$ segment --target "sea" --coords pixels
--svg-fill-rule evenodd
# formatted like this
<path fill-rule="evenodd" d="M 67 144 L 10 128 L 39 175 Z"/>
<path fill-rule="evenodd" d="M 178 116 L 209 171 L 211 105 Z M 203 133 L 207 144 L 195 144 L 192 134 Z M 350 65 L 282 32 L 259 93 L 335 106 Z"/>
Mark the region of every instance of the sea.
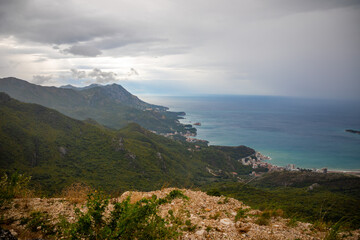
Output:
<path fill-rule="evenodd" d="M 197 126 L 197 138 L 208 140 L 210 145 L 221 145 L 232 146 L 245 145 L 255 149 L 263 154 L 271 157 L 270 163 L 279 166 L 285 166 L 292 163 L 297 167 L 310 169 L 326 167 L 330 170 L 341 170 L 356 171 L 360 170 L 360 134 L 345 132 L 346 129 L 360 130 L 360 101 L 342 100 L 307 99 L 299 98 L 267 96 L 227 96 L 212 95 L 210 96 L 142 96 L 141 98 L 150 103 L 166 106 L 172 111 L 184 111 L 187 115 L 180 121 L 185 124 L 200 122 L 202 126 Z"/>

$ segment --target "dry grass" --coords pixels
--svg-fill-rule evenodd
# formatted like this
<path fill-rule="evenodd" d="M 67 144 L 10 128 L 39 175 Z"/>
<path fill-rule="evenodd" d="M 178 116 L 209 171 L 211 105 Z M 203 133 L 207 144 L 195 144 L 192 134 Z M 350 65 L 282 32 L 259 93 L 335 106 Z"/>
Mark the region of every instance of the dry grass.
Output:
<path fill-rule="evenodd" d="M 61 196 L 62 197 L 71 202 L 75 204 L 80 203 L 82 203 L 86 201 L 89 193 L 92 191 L 92 188 L 87 185 L 83 183 L 73 183 L 73 184 L 63 189 Z"/>
<path fill-rule="evenodd" d="M 165 182 L 164 182 L 161 188 L 161 192 L 162 191 L 167 188 L 169 188 L 170 184 L 171 183 Z"/>
<path fill-rule="evenodd" d="M 139 201 L 144 198 L 149 199 L 153 198 L 151 197 L 153 196 L 149 194 L 145 194 L 145 196 L 143 193 L 139 192 L 131 192 L 129 196 L 130 196 L 130 203 L 133 204 Z"/>

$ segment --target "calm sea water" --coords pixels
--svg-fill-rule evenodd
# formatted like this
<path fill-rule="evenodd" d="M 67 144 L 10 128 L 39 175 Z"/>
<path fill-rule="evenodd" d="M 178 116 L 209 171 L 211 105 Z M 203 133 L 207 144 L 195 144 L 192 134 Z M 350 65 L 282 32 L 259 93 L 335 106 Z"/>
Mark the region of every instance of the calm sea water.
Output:
<path fill-rule="evenodd" d="M 318 100 L 278 97 L 252 96 L 217 96 L 195 97 L 156 97 L 142 96 L 145 101 L 170 107 L 170 111 L 185 111 L 187 114 L 182 122 L 187 123 L 201 122 L 202 125 L 198 127 L 198 138 L 207 140 L 213 145 L 227 145 L 232 146 L 245 145 L 253 148 L 272 158 L 271 162 L 276 165 L 283 166 L 292 163 L 299 167 L 310 168 L 319 168 L 326 167 L 330 169 L 347 170 L 360 170 L 360 135 L 345 132 L 345 129 L 351 129 L 360 130 L 360 102 L 350 101 Z"/>

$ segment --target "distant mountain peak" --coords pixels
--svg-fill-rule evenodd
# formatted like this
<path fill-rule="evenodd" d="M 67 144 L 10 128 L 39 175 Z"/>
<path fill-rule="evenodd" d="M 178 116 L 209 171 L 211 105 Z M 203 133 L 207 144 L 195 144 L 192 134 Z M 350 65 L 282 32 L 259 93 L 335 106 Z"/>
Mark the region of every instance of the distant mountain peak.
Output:
<path fill-rule="evenodd" d="M 10 77 L 6 78 L 0 78 L 0 92 L 5 92 L 11 97 L 24 102 L 38 104 L 55 109 L 69 116 L 82 120 L 87 118 L 91 118 L 106 126 L 114 128 L 124 127 L 128 122 L 136 122 L 148 129 L 163 132 L 169 132 L 176 128 L 182 128 L 177 121 L 177 115 L 169 113 L 169 119 L 163 119 L 163 114 L 168 108 L 161 106 L 150 104 L 143 101 L 128 91 L 122 86 L 116 83 L 105 85 L 94 84 L 84 87 L 77 87 L 70 84 L 60 87 L 49 87 L 37 85 L 17 78 Z"/>
<path fill-rule="evenodd" d="M 81 87 L 77 87 L 70 84 L 68 84 L 66 85 L 60 86 L 60 88 L 69 89 L 77 90 L 81 90 L 97 87 L 101 87 L 104 85 L 96 84 L 92 84 L 87 86 Z"/>

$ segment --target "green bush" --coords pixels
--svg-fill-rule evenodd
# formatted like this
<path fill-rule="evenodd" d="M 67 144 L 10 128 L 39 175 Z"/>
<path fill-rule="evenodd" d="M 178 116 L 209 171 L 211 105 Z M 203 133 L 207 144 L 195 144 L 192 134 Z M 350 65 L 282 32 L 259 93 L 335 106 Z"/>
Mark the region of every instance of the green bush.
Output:
<path fill-rule="evenodd" d="M 176 190 L 172 190 L 166 197 L 167 200 L 171 202 L 173 200 L 176 198 L 182 198 L 186 200 L 190 199 L 179 190 L 175 189 Z"/>
<path fill-rule="evenodd" d="M 221 194 L 220 191 L 216 189 L 212 189 L 206 192 L 208 194 L 206 195 L 213 196 L 219 196 L 220 198 Z"/>
<path fill-rule="evenodd" d="M 169 212 L 171 224 L 164 219 L 157 215 L 160 204 L 169 202 L 176 198 L 180 198 L 189 199 L 180 190 L 174 190 L 163 199 L 158 199 L 154 194 L 150 200 L 144 198 L 135 203 L 130 203 L 130 196 L 122 202 L 114 202 L 114 208 L 106 218 L 104 212 L 108 208 L 109 199 L 101 192 L 96 191 L 88 196 L 86 212 L 81 212 L 80 209 L 76 209 L 76 222 L 70 223 L 62 216 L 59 226 L 59 237 L 67 239 L 167 239 L 176 238 L 180 234 L 176 231 L 180 223 L 175 218 L 171 218 L 173 212 Z M 186 225 L 190 230 L 193 226 Z"/>
<path fill-rule="evenodd" d="M 190 232 L 194 232 L 196 229 L 197 227 L 198 226 L 191 223 L 191 220 L 188 219 L 188 220 L 185 221 L 185 227 L 182 228 L 182 230 Z"/>
<path fill-rule="evenodd" d="M 261 225 L 268 225 L 270 224 L 271 212 L 267 211 L 264 211 L 255 222 L 256 224 Z"/>
<path fill-rule="evenodd" d="M 55 233 L 55 227 L 52 223 L 51 225 L 49 214 L 38 211 L 33 211 L 28 218 L 22 218 L 21 221 L 21 225 L 25 225 L 26 229 L 31 230 L 29 231 L 34 232 L 41 231 L 43 234 L 48 235 L 54 235 Z"/>
<path fill-rule="evenodd" d="M 24 197 L 29 196 L 31 192 L 28 188 L 28 185 L 30 181 L 31 177 L 26 175 L 17 173 L 13 173 L 10 177 L 6 174 L 3 175 L 0 180 L 0 206 L 11 201 L 13 198 L 18 197 Z"/>
<path fill-rule="evenodd" d="M 298 222 L 295 217 L 291 217 L 293 218 L 290 218 L 286 225 L 289 227 L 294 227 L 298 226 Z"/>
<path fill-rule="evenodd" d="M 266 218 L 267 217 L 260 216 L 255 222 L 256 224 L 261 225 L 269 225 L 270 223 L 270 219 Z"/>
<path fill-rule="evenodd" d="M 250 210 L 248 209 L 244 209 L 240 208 L 237 212 L 236 216 L 235 217 L 235 222 L 239 221 L 241 219 L 246 217 L 246 213 Z"/>

